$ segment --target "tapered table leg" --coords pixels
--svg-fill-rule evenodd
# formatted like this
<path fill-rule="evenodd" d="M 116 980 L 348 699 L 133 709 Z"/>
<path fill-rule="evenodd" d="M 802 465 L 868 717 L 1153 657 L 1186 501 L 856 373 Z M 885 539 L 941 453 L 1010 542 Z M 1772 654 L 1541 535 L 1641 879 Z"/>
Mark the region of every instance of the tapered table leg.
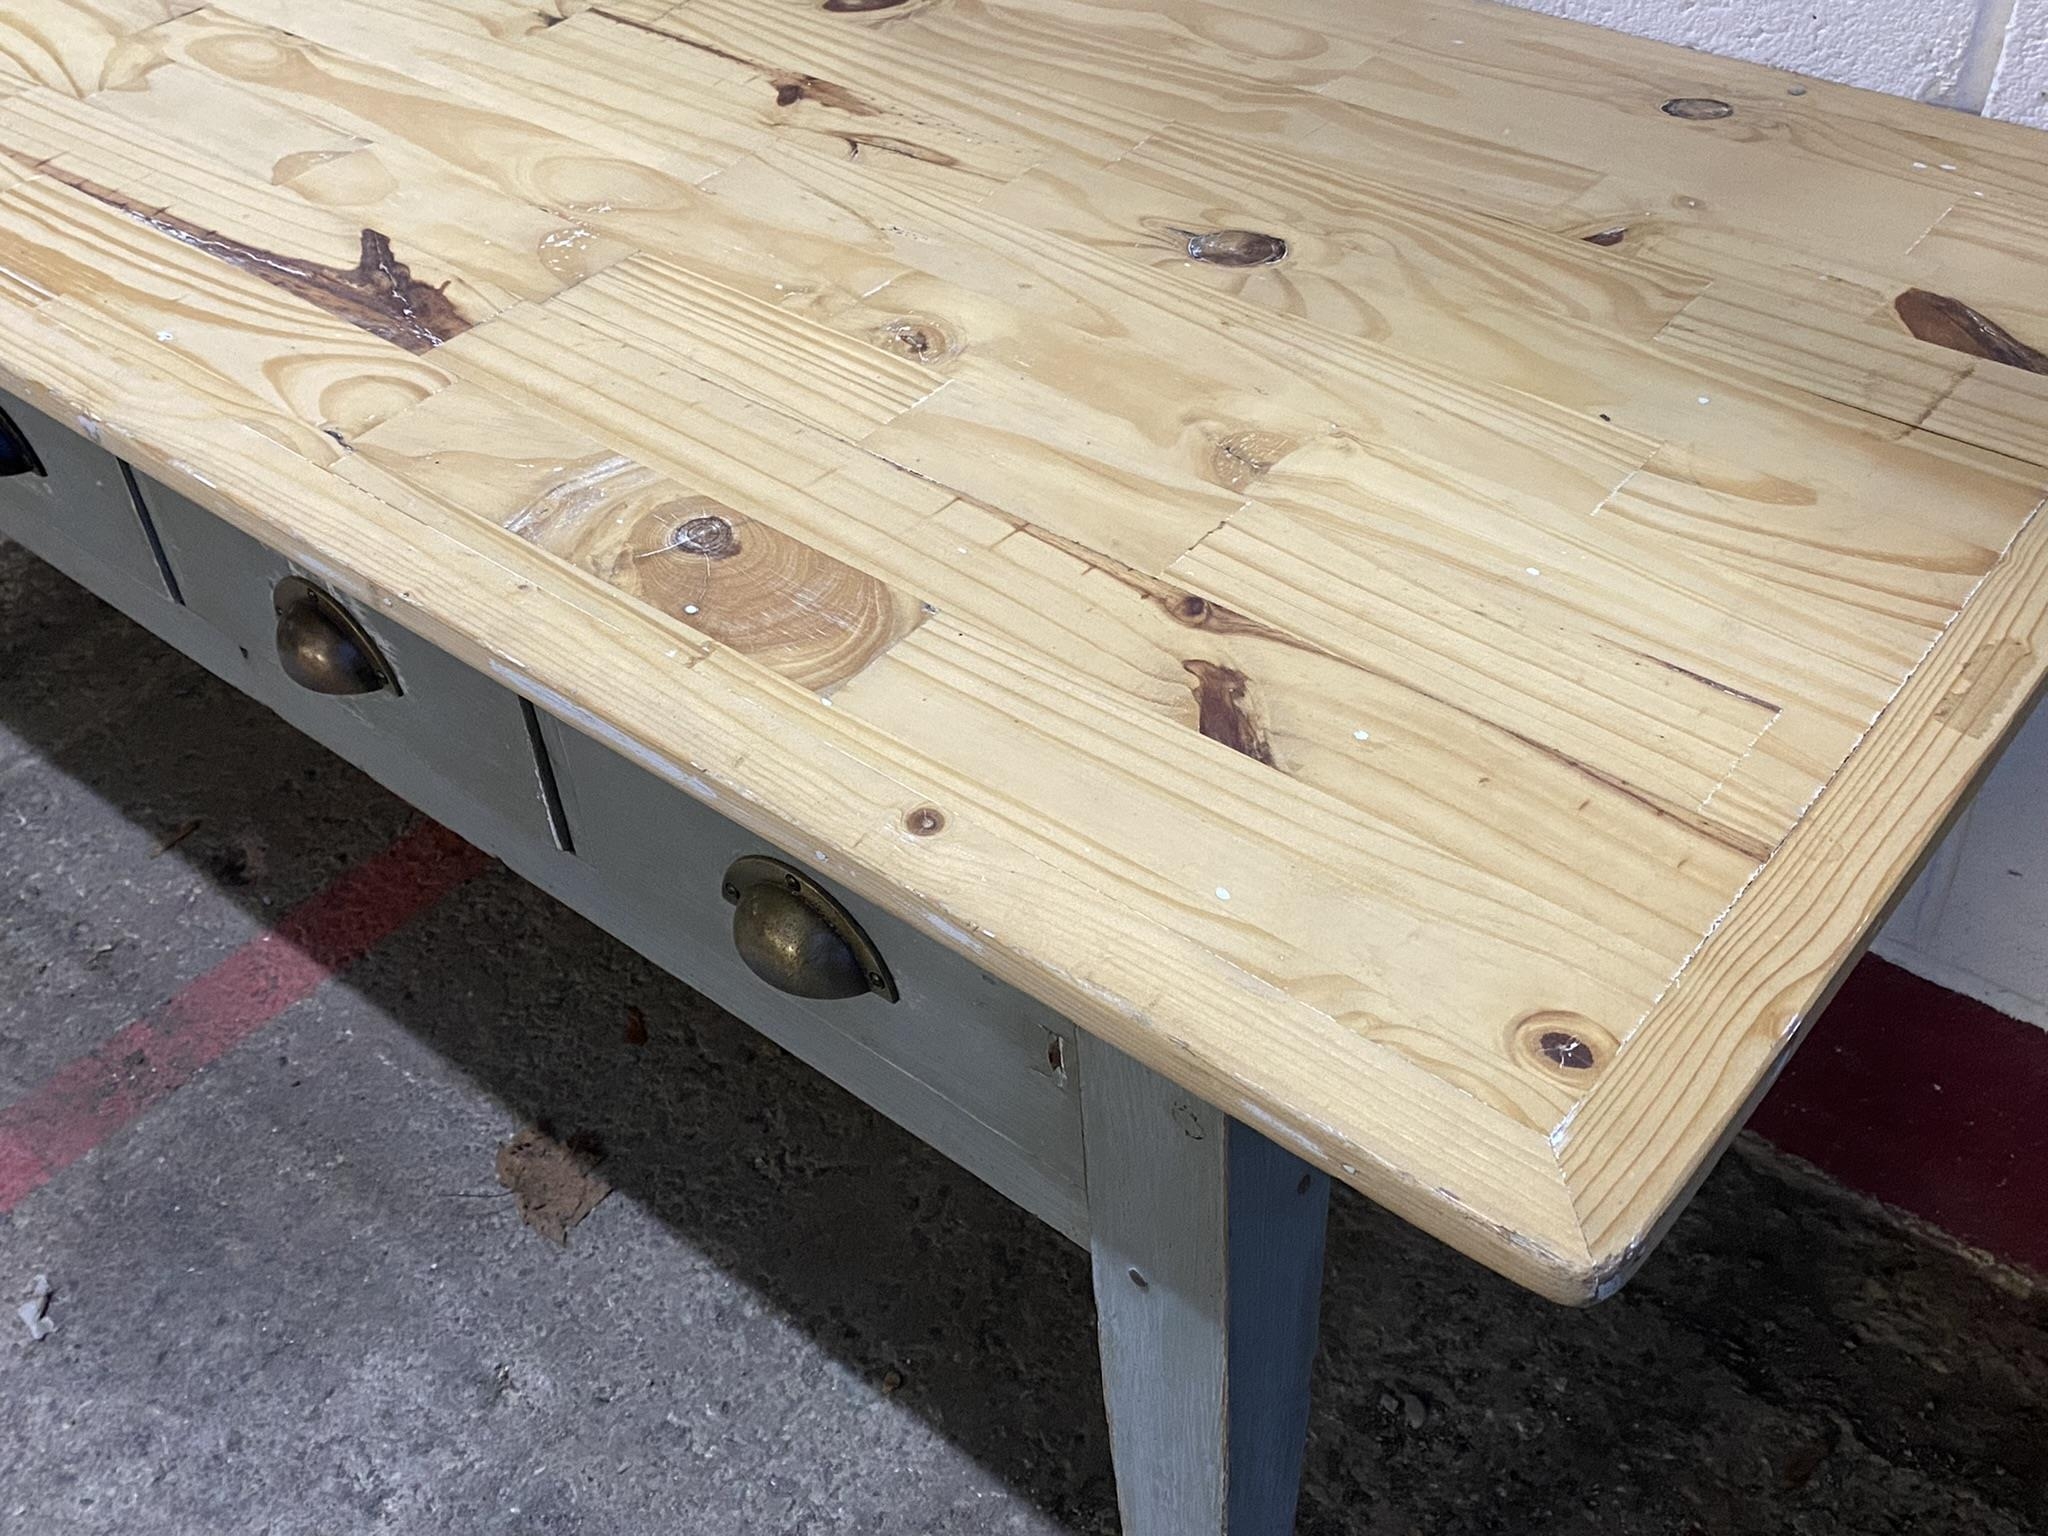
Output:
<path fill-rule="evenodd" d="M 1329 1185 L 1326 1175 L 1111 1047 L 1084 1035 L 1079 1061 L 1093 1268 L 1102 1368 L 1124 1536 L 1287 1536 L 1292 1531 L 1305 1443 L 1311 1366 L 1315 1354 Z"/>

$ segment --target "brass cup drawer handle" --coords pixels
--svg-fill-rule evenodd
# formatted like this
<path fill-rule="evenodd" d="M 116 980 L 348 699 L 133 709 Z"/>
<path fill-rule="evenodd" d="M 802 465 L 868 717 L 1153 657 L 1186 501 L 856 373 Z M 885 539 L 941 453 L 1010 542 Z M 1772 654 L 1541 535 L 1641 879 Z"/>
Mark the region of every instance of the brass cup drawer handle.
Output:
<path fill-rule="evenodd" d="M 4 411 L 0 411 L 0 479 L 31 474 L 42 477 L 46 472 L 33 446 L 19 427 Z"/>
<path fill-rule="evenodd" d="M 294 682 L 313 692 L 341 696 L 356 696 L 396 689 L 394 675 L 375 644 L 355 618 L 330 595 L 302 578 L 289 576 L 277 583 L 272 597 L 277 618 L 276 645 L 282 669 Z"/>
<path fill-rule="evenodd" d="M 736 861 L 725 873 L 721 892 L 734 907 L 733 938 L 740 957 L 754 974 L 769 985 L 794 996 L 826 1000 L 877 994 L 893 1004 L 899 994 L 885 961 L 852 915 L 831 895 L 800 869 L 765 856 L 747 856 Z"/>

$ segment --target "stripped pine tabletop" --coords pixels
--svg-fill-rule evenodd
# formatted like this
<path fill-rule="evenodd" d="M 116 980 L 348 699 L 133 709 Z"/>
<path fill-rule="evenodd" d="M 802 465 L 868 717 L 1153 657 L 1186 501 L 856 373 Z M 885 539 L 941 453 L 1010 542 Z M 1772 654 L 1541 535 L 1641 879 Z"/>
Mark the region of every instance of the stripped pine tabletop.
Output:
<path fill-rule="evenodd" d="M 0 382 L 702 797 L 1485 1262 L 1561 1300 L 1613 1290 L 1700 1175 L 2036 691 L 2048 638 L 2048 140 L 2023 130 L 1479 4 L 1354 0 L 0 0 Z"/>

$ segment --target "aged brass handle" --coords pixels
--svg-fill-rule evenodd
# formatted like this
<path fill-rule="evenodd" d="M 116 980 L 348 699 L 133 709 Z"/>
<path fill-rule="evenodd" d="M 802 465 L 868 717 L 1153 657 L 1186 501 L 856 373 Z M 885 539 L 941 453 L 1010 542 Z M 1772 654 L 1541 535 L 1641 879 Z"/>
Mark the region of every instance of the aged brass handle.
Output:
<path fill-rule="evenodd" d="M 302 578 L 289 576 L 278 583 L 272 596 L 277 617 L 276 642 L 280 662 L 286 675 L 301 686 L 320 694 L 351 696 L 397 689 L 393 674 L 374 643 L 359 623 L 333 597 Z"/>
<path fill-rule="evenodd" d="M 873 993 L 895 1003 L 899 995 L 887 966 L 864 931 L 839 902 L 800 869 L 771 858 L 751 855 L 737 860 L 724 875 L 723 896 L 734 906 L 733 939 L 742 961 L 764 982 L 791 995 L 816 999 L 844 999 Z"/>
<path fill-rule="evenodd" d="M 0 478 L 29 474 L 44 475 L 45 471 L 32 445 L 18 426 L 4 411 L 0 411 Z"/>

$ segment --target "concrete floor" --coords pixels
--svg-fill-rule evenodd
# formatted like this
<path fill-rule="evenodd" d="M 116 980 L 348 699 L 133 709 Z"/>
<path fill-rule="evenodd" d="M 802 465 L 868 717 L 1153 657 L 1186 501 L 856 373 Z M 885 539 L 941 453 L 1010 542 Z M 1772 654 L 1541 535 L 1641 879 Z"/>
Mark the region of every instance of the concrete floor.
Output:
<path fill-rule="evenodd" d="M 1036 1533 L 1114 1531 L 1114 1507 L 1083 1254 L 644 961 L 494 866 L 0 1219 L 0 1530 L 45 1536 L 211 1532 Z M 1811 1536 L 2048 1531 L 2048 1296 L 1914 1233 L 1749 1141 L 1719 1171 L 1641 1278 L 1615 1302 L 1573 1314 L 1532 1299 L 1339 1190 L 1301 1528 L 1305 1534 L 1802 1533 Z M 402 831 L 407 809 L 15 548 L 0 543 L 0 1106 L 20 1098 Z M 520 1224 L 492 1172 L 496 1145 L 532 1119 L 601 1138 L 617 1192 L 556 1249 Z M 37 1273 L 50 1276 L 56 1333 L 34 1344 L 12 1313 Z M 648 1044 L 626 1043 L 627 1007 L 645 1015 Z"/>

